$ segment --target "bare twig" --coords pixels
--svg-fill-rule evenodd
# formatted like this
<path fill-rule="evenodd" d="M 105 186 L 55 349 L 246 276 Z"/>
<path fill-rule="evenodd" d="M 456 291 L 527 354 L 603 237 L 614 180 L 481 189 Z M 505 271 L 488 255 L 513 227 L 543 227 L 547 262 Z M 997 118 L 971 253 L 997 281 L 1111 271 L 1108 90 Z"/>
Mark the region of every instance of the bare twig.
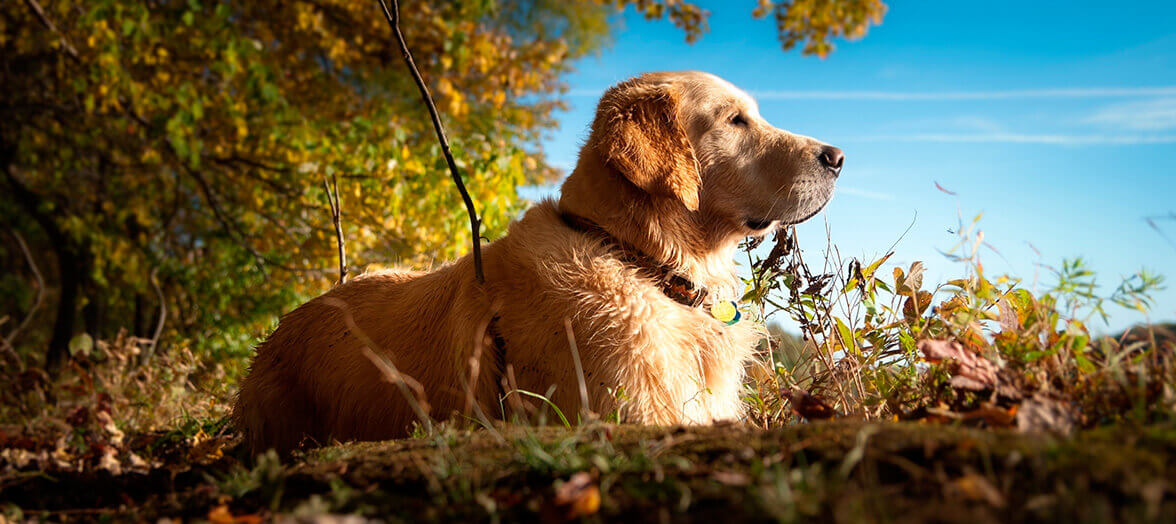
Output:
<path fill-rule="evenodd" d="M 149 279 L 159 301 L 159 318 L 154 332 L 143 358 L 144 363 L 155 354 L 166 321 L 167 311 L 166 300 L 158 281 L 158 268 L 154 268 L 151 273 Z"/>
<path fill-rule="evenodd" d="M 45 290 L 45 284 L 44 279 L 27 244 L 19 232 L 13 231 L 12 233 L 16 239 L 28 263 L 36 281 L 37 292 L 33 302 L 22 321 L 11 331 L 3 338 L 9 347 L 13 344 L 19 334 L 30 322 L 43 301 Z"/>
<path fill-rule="evenodd" d="M 394 32 L 404 60 L 430 113 L 431 119 L 452 177 L 464 202 L 470 220 L 472 239 L 472 251 L 476 280 L 480 284 L 485 281 L 482 263 L 481 248 L 480 221 L 471 198 L 464 184 L 452 154 L 437 110 L 428 89 L 415 64 L 399 25 L 399 9 L 398 0 L 392 0 L 392 10 L 384 0 L 378 0 L 388 23 Z"/>
<path fill-rule="evenodd" d="M 25 0 L 26 5 L 30 8 L 42 24 L 59 38 L 60 43 L 66 54 L 76 62 L 80 61 L 78 53 L 72 45 L 56 27 L 54 23 L 48 18 L 43 9 L 37 0 Z"/>
<path fill-rule="evenodd" d="M 5 354 L 18 371 L 24 372 L 24 367 L 23 361 L 13 346 L 4 338 L 0 338 L 0 342 L 5 350 Z M 0 326 L 7 322 L 8 318 L 7 316 L 3 317 L 0 317 Z"/>
<path fill-rule="evenodd" d="M 328 204 L 329 204 L 336 236 L 339 266 L 339 279 L 336 285 L 345 283 L 347 275 L 347 265 L 345 247 L 345 242 L 341 225 L 341 211 L 340 196 L 337 183 L 337 178 L 333 173 L 329 182 L 325 178 L 324 181 Z"/>
<path fill-rule="evenodd" d="M 341 312 L 345 323 L 351 331 L 364 345 L 363 349 L 365 357 L 375 365 L 389 382 L 393 383 L 400 391 L 424 427 L 427 433 L 433 434 L 433 423 L 428 414 L 429 408 L 423 386 L 416 380 L 410 376 L 400 372 L 393 362 L 383 354 L 376 351 L 377 345 L 365 332 L 358 327 L 351 313 L 349 305 L 343 300 L 332 297 L 323 297 L 322 302 L 326 305 L 336 308 Z"/>
<path fill-rule="evenodd" d="M 1158 225 L 1157 220 L 1162 220 L 1167 219 L 1176 221 L 1176 212 L 1165 215 L 1145 217 L 1145 220 L 1149 226 L 1155 231 L 1172 247 L 1176 248 L 1176 242 Z"/>

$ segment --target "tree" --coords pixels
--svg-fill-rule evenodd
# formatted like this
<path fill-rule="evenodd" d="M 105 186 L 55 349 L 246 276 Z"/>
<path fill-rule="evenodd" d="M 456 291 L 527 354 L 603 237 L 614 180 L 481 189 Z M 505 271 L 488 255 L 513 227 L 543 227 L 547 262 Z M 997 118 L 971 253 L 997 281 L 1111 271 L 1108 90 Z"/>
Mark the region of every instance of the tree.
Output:
<path fill-rule="evenodd" d="M 375 3 L 347 0 L 148 0 L 91 0 L 86 2 L 22 0 L 0 6 L 0 87 L 6 95 L 0 102 L 0 221 L 24 233 L 53 276 L 54 327 L 41 331 L 49 368 L 64 362 L 80 316 L 85 331 L 97 339 L 123 326 L 145 337 L 159 320 L 150 274 L 157 273 L 167 302 L 169 334 L 192 339 L 213 352 L 241 352 L 290 305 L 327 287 L 333 278 L 333 229 L 323 179 L 338 177 L 349 251 L 356 263 L 422 264 L 460 254 L 469 243 L 464 211 L 447 177 L 426 116 Z M 605 45 L 615 13 L 630 5 L 650 18 L 670 18 L 693 40 L 705 31 L 706 12 L 682 0 L 463 0 L 447 2 L 405 2 L 401 16 L 408 42 L 446 120 L 455 153 L 483 217 L 486 237 L 497 237 L 520 208 L 516 187 L 552 180 L 558 173 L 545 162 L 538 140 L 561 104 L 562 79 L 578 58 Z M 803 7 L 812 23 L 829 28 L 804 34 L 812 41 L 859 35 L 873 18 L 847 15 L 839 6 L 882 5 L 858 0 L 799 1 L 771 7 L 784 14 Z M 30 296 L 20 279 L 3 278 L 0 290 Z M 0 313 L 16 313 L 24 304 L 0 304 Z M 19 260 L 8 244 L 0 260 Z"/>

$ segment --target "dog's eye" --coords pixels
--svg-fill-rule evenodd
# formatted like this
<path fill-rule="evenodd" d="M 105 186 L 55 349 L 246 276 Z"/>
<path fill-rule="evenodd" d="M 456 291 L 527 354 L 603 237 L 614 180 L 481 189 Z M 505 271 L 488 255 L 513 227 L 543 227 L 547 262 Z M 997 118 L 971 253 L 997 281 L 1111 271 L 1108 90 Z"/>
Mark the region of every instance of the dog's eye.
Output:
<path fill-rule="evenodd" d="M 741 113 L 737 113 L 730 119 L 730 123 L 737 126 L 747 126 L 748 122 Z"/>

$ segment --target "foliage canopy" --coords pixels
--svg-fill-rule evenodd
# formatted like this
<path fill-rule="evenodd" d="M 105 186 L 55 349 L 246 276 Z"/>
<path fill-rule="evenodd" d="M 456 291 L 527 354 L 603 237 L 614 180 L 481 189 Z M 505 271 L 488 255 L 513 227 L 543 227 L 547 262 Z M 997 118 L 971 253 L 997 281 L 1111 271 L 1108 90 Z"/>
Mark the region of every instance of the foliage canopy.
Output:
<path fill-rule="evenodd" d="M 241 352 L 294 302 L 323 290 L 333 280 L 333 235 L 323 181 L 337 176 L 342 194 L 345 232 L 352 260 L 360 267 L 374 263 L 422 265 L 457 255 L 469 242 L 463 209 L 448 180 L 426 116 L 375 3 L 337 0 L 207 2 L 199 0 L 52 2 L 25 0 L 0 6 L 0 67 L 4 67 L 0 138 L 0 218 L 31 241 L 33 256 L 46 270 L 50 300 L 57 308 L 55 328 L 31 331 L 23 347 L 47 347 L 50 368 L 65 359 L 79 313 L 86 333 L 97 340 L 125 327 L 141 338 L 153 333 L 160 300 L 166 302 L 167 339 L 187 338 L 212 351 Z M 630 6 L 652 19 L 669 18 L 693 41 L 706 31 L 706 11 L 681 0 L 465 0 L 450 2 L 405 2 L 401 9 L 406 38 L 449 126 L 456 156 L 482 214 L 487 238 L 497 237 L 520 208 L 516 187 L 552 180 L 558 174 L 546 162 L 538 141 L 561 104 L 562 80 L 578 58 L 605 46 L 618 12 Z M 759 8 L 801 17 L 781 26 L 785 40 L 808 39 L 803 51 L 824 55 L 829 37 L 860 35 L 880 14 L 880 2 L 827 1 L 764 2 Z M 18 298 L 0 306 L 0 313 L 20 317 L 35 300 L 28 272 L 10 270 L 0 281 L 0 293 Z M 0 256 L 8 267 L 26 266 L 13 238 L 5 237 Z"/>

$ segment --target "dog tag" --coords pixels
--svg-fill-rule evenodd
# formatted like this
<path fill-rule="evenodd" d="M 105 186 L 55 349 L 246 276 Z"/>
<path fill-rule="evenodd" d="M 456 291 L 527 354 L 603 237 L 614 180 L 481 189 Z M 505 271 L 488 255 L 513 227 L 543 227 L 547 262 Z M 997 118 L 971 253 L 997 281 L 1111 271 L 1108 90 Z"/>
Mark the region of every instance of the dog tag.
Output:
<path fill-rule="evenodd" d="M 720 301 L 713 304 L 710 308 L 710 312 L 714 318 L 728 325 L 732 325 L 738 322 L 741 318 L 741 314 L 734 301 Z"/>

